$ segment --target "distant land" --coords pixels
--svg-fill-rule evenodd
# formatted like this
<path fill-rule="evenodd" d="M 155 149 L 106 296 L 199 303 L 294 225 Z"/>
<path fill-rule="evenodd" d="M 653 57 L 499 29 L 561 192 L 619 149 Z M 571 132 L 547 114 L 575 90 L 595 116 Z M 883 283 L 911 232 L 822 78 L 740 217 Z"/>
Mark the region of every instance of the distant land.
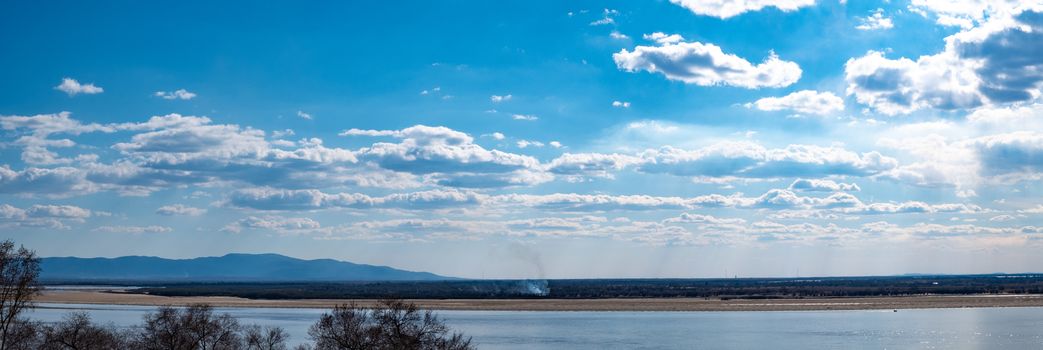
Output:
<path fill-rule="evenodd" d="M 367 265 L 329 259 L 305 260 L 274 254 L 229 254 L 219 257 L 204 257 L 188 259 L 168 259 L 156 257 L 134 256 L 107 258 L 51 257 L 41 259 L 41 281 L 48 282 L 127 282 L 133 281 L 156 282 L 328 282 L 351 281 L 430 281 L 455 279 L 426 272 L 407 271 L 384 266 Z"/>

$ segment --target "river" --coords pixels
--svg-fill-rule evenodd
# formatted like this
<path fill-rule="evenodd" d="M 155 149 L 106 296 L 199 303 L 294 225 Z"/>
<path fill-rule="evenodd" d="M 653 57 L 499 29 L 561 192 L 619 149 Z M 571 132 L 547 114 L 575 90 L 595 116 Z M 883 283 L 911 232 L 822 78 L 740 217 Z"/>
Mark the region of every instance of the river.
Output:
<path fill-rule="evenodd" d="M 1035 349 L 1043 347 L 1043 308 L 968 308 L 964 309 L 931 309 L 887 311 L 707 312 L 528 312 L 506 311 L 440 311 L 436 312 L 454 329 L 472 337 L 479 349 L 693 349 L 805 349 L 818 348 L 841 349 Z M 290 332 L 292 344 L 308 341 L 307 328 L 326 310 L 301 308 L 216 308 L 216 312 L 232 314 L 245 324 L 278 325 Z M 112 305 L 42 304 L 28 316 L 39 321 L 54 322 L 71 311 L 87 311 L 96 322 L 126 327 L 141 323 L 142 315 L 154 307 Z"/>

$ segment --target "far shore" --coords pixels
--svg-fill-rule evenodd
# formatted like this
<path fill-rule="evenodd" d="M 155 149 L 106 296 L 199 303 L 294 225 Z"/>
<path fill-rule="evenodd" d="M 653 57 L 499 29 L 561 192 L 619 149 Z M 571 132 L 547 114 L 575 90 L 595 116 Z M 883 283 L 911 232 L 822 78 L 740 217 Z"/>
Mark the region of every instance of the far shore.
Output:
<path fill-rule="evenodd" d="M 1031 307 L 1043 307 L 1043 295 L 925 295 L 919 296 L 781 299 L 732 299 L 728 300 L 695 298 L 582 299 L 422 299 L 408 300 L 423 308 L 437 310 L 526 311 L 811 311 L 834 310 L 890 310 L 944 308 Z M 305 299 L 297 300 L 266 300 L 231 297 L 172 297 L 94 290 L 88 291 L 63 290 L 59 291 L 44 291 L 35 302 L 46 304 L 101 304 L 150 306 L 171 305 L 180 306 L 199 303 L 204 303 L 219 307 L 280 308 L 329 308 L 336 305 L 354 302 L 362 306 L 372 305 L 376 300 Z"/>

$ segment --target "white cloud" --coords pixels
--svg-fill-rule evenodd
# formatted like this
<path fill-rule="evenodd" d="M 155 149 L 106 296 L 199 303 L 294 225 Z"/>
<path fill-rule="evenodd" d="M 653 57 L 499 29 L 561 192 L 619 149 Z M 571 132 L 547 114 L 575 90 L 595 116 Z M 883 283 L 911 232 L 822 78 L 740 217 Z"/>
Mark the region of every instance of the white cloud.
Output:
<path fill-rule="evenodd" d="M 977 88 L 979 79 L 968 64 L 948 54 L 920 57 L 916 62 L 906 58 L 892 60 L 884 57 L 884 53 L 871 51 L 864 56 L 848 60 L 845 66 L 845 79 L 848 83 L 847 94 L 854 95 L 857 101 L 887 115 L 906 114 L 922 108 L 956 109 L 977 107 L 983 103 Z"/>
<path fill-rule="evenodd" d="M 28 217 L 41 218 L 81 219 L 87 218 L 92 214 L 90 210 L 74 206 L 66 205 L 34 205 L 25 211 Z"/>
<path fill-rule="evenodd" d="M 613 30 L 609 35 L 612 39 L 619 40 L 626 40 L 630 39 L 630 37 L 615 30 Z"/>
<path fill-rule="evenodd" d="M 649 34 L 645 34 L 641 37 L 646 40 L 649 40 L 661 45 L 678 43 L 684 41 L 684 39 L 681 35 L 677 34 L 670 34 L 668 35 L 662 32 L 656 32 Z"/>
<path fill-rule="evenodd" d="M 431 127 L 419 125 L 400 130 L 363 130 L 351 129 L 340 134 L 345 136 L 354 135 L 391 136 L 402 139 L 400 143 L 376 143 L 357 152 L 359 159 L 374 163 L 385 169 L 415 174 L 435 176 L 440 184 L 458 187 L 484 187 L 498 185 L 515 185 L 548 181 L 548 177 L 540 175 L 540 162 L 533 157 L 494 150 L 488 150 L 474 143 L 472 138 L 467 134 L 444 127 Z"/>
<path fill-rule="evenodd" d="M 791 190 L 814 192 L 842 192 L 861 191 L 860 187 L 856 184 L 852 183 L 838 183 L 831 180 L 809 179 L 797 179 L 787 187 Z"/>
<path fill-rule="evenodd" d="M 747 221 L 740 218 L 720 218 L 708 215 L 683 213 L 680 216 L 671 218 L 664 220 L 665 223 L 681 223 L 690 224 L 694 223 L 701 224 L 707 224 L 715 226 L 744 225 Z"/>
<path fill-rule="evenodd" d="M 803 7 L 813 6 L 816 0 L 670 0 L 671 3 L 681 6 L 696 14 L 701 15 L 716 17 L 724 19 L 740 15 L 746 12 L 757 11 L 767 7 L 774 7 L 781 11 L 786 12 L 795 11 Z"/>
<path fill-rule="evenodd" d="M 170 227 L 154 225 L 147 226 L 101 226 L 93 230 L 98 232 L 121 233 L 137 234 L 148 233 L 166 233 L 174 231 Z"/>
<path fill-rule="evenodd" d="M 158 91 L 153 94 L 156 96 L 164 99 L 171 100 L 177 99 L 184 100 L 189 100 L 195 98 L 197 95 L 184 89 L 180 89 L 171 92 L 165 91 Z"/>
<path fill-rule="evenodd" d="M 225 202 L 226 206 L 264 210 L 311 210 L 337 208 L 364 209 L 383 208 L 422 210 L 429 210 L 448 207 L 459 207 L 476 205 L 481 203 L 485 197 L 475 192 L 451 190 L 435 190 L 406 193 L 398 193 L 375 197 L 360 193 L 347 193 L 327 194 L 315 189 L 301 190 L 290 190 L 267 188 L 256 188 L 234 191 Z"/>
<path fill-rule="evenodd" d="M 563 146 L 559 141 L 552 141 L 547 144 L 551 146 L 551 147 L 558 148 L 564 147 Z"/>
<path fill-rule="evenodd" d="M 222 231 L 237 233 L 241 233 L 244 229 L 255 230 L 270 230 L 285 234 L 301 232 L 321 228 L 321 225 L 316 221 L 310 218 L 290 218 L 275 216 L 263 216 L 261 217 L 251 216 L 246 218 L 238 220 L 225 226 Z"/>
<path fill-rule="evenodd" d="M 99 186 L 87 181 L 85 172 L 73 167 L 43 168 L 30 167 L 20 171 L 13 170 L 7 165 L 1 165 L 0 170 L 0 193 L 26 195 L 40 195 L 50 197 L 65 197 L 96 192 Z"/>
<path fill-rule="evenodd" d="M 157 209 L 156 213 L 160 215 L 171 216 L 199 216 L 204 214 L 208 211 L 206 209 L 187 206 L 180 204 L 175 204 L 173 205 L 163 206 Z"/>
<path fill-rule="evenodd" d="M 753 89 L 765 87 L 784 87 L 793 84 L 800 78 L 802 71 L 796 63 L 782 60 L 772 52 L 761 64 L 754 65 L 748 61 L 733 54 L 726 54 L 716 45 L 697 42 L 680 42 L 676 43 L 664 43 L 659 46 L 636 46 L 632 52 L 624 49 L 612 55 L 618 68 L 628 72 L 644 71 L 663 74 L 667 79 L 702 86 L 714 86 L 725 85 Z"/>
<path fill-rule="evenodd" d="M 313 120 L 313 116 L 311 114 L 298 110 L 296 113 L 296 115 L 300 118 L 307 120 Z"/>
<path fill-rule="evenodd" d="M 516 120 L 529 121 L 533 121 L 538 120 L 538 117 L 534 115 L 528 114 L 530 115 L 520 114 L 512 114 L 512 119 Z"/>
<path fill-rule="evenodd" d="M 545 146 L 543 142 L 537 141 L 524 140 L 520 140 L 516 142 L 517 147 L 522 148 L 526 148 L 530 146 L 537 147 L 537 148 Z"/>
<path fill-rule="evenodd" d="M 1030 208 L 1021 210 L 1018 210 L 1018 213 L 1027 214 L 1043 214 L 1043 204 Z"/>
<path fill-rule="evenodd" d="M 860 154 L 837 147 L 825 147 L 810 145 L 790 145 L 784 148 L 769 149 L 755 143 L 746 141 L 736 142 L 720 142 L 697 150 L 685 150 L 667 146 L 656 150 L 649 150 L 642 153 L 643 162 L 638 168 L 641 172 L 652 173 L 664 173 L 679 176 L 703 176 L 716 177 L 731 176 L 745 178 L 820 177 L 833 175 L 869 176 L 893 169 L 898 165 L 898 161 L 874 151 Z"/>
<path fill-rule="evenodd" d="M 914 61 L 907 58 L 887 59 L 882 52 L 871 51 L 862 57 L 850 59 L 845 66 L 845 79 L 848 83 L 847 94 L 855 96 L 858 101 L 888 115 L 905 114 L 924 108 L 932 108 L 945 110 L 970 109 L 985 105 L 1007 104 L 1036 100 L 1041 94 L 1040 89 L 1043 84 L 1043 57 L 1036 52 L 1034 44 L 1043 40 L 1043 18 L 1037 10 L 1028 10 L 991 18 L 981 26 L 968 29 L 947 37 L 944 50 L 938 54 L 921 56 Z"/>
<path fill-rule="evenodd" d="M 819 115 L 827 115 L 842 111 L 844 110 L 844 100 L 830 92 L 821 92 L 810 90 L 803 90 L 781 97 L 769 97 L 760 99 L 754 102 L 751 106 L 763 111 L 770 111 L 791 110 L 799 113 Z"/>
<path fill-rule="evenodd" d="M 497 103 L 509 101 L 514 97 L 510 94 L 506 94 L 508 95 L 494 95 L 490 96 L 490 101 L 496 103 Z"/>
<path fill-rule="evenodd" d="M 73 96 L 79 94 L 98 94 L 104 92 L 103 88 L 96 86 L 92 83 L 84 84 L 79 83 L 77 80 L 70 78 L 63 78 L 62 83 L 55 87 L 55 89 L 64 92 L 70 96 Z"/>
<path fill-rule="evenodd" d="M 884 17 L 882 9 L 877 9 L 872 15 L 862 18 L 860 18 L 861 24 L 855 27 L 857 29 L 866 31 L 873 30 L 884 30 L 893 28 L 894 26 L 892 19 L 888 17 Z"/>
<path fill-rule="evenodd" d="M 593 195 L 557 193 L 558 194 L 536 195 L 514 194 L 499 196 L 489 199 L 495 203 L 520 205 L 545 210 L 578 212 L 579 211 L 643 210 L 680 209 L 688 209 L 692 207 L 692 201 L 681 197 L 661 197 L 642 195 Z"/>
<path fill-rule="evenodd" d="M 999 16 L 1008 15 L 1024 4 L 1032 4 L 1032 1 L 1009 0 L 912 0 L 908 8 L 925 16 L 929 13 L 936 14 L 937 23 L 941 25 L 969 28 L 982 23 L 989 18 L 993 18 Z"/>
<path fill-rule="evenodd" d="M 990 222 L 1003 222 L 1016 220 L 1016 217 L 1015 217 L 1011 215 L 1004 214 L 1000 215 L 997 215 L 990 218 L 989 219 Z"/>
<path fill-rule="evenodd" d="M 987 175 L 1027 175 L 1029 179 L 1037 179 L 1043 171 L 1043 134 L 1034 132 L 1022 131 L 1012 133 L 992 135 L 978 138 L 971 140 L 971 147 L 976 151 L 981 163 L 981 174 Z"/>
<path fill-rule="evenodd" d="M 630 102 L 622 101 L 613 101 L 612 104 L 613 107 L 620 108 L 630 108 L 631 104 Z"/>
<path fill-rule="evenodd" d="M 603 16 L 601 19 L 594 21 L 590 23 L 591 26 L 610 25 L 615 24 L 615 21 L 613 17 L 619 14 L 618 10 L 608 9 L 607 8 L 602 11 Z"/>
<path fill-rule="evenodd" d="M 548 171 L 556 174 L 570 176 L 588 176 L 608 178 L 613 177 L 613 173 L 641 162 L 641 158 L 633 156 L 618 154 L 582 153 L 577 154 L 569 153 L 565 153 L 551 161 L 547 166 Z"/>
<path fill-rule="evenodd" d="M 83 223 L 88 218 L 94 216 L 100 216 L 108 213 L 98 212 L 93 212 L 87 209 L 79 207 L 67 205 L 33 205 L 27 209 L 23 209 L 6 204 L 0 204 L 0 228 L 11 228 L 15 227 L 22 228 L 51 229 L 69 229 L 68 224 L 77 223 Z"/>

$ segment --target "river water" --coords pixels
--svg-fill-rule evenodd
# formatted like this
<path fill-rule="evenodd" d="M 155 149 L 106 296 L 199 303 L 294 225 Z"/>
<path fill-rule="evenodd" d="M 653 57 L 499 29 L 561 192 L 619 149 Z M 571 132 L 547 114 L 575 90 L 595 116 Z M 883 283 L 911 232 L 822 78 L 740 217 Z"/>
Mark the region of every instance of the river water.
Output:
<path fill-rule="evenodd" d="M 506 311 L 437 311 L 450 327 L 471 336 L 480 349 L 810 349 L 1043 349 L 1043 308 L 968 308 L 883 311 L 715 312 L 528 312 Z M 308 342 L 307 329 L 326 310 L 301 308 L 288 309 L 266 308 L 216 308 L 217 312 L 232 314 L 244 324 L 277 325 L 289 331 L 292 344 Z M 143 314 L 155 308 L 139 306 L 57 304 L 41 304 L 29 317 L 51 323 L 71 311 L 87 311 L 96 322 L 128 327 L 141 323 Z"/>

